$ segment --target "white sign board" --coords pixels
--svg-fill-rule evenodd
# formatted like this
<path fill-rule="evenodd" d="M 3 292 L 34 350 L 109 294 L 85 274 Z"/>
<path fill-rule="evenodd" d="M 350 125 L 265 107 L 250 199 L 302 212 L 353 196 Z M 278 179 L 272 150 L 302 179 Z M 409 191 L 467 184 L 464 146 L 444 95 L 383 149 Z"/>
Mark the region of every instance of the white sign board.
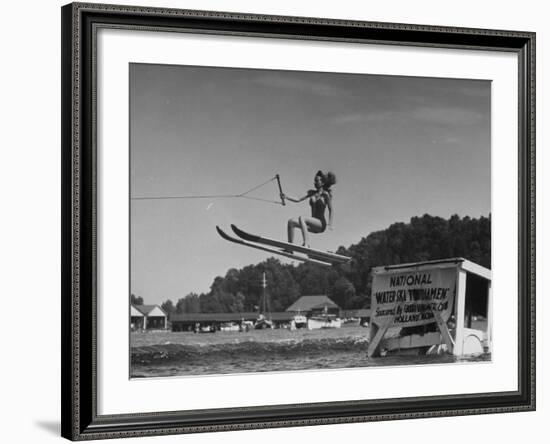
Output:
<path fill-rule="evenodd" d="M 392 270 L 384 271 L 374 274 L 373 278 L 371 303 L 372 309 L 371 322 L 380 327 L 385 326 L 397 326 L 402 327 L 417 326 L 435 322 L 435 313 L 439 314 L 445 323 L 452 313 L 456 290 L 456 267 L 443 269 L 439 268 L 430 268 L 414 271 Z"/>

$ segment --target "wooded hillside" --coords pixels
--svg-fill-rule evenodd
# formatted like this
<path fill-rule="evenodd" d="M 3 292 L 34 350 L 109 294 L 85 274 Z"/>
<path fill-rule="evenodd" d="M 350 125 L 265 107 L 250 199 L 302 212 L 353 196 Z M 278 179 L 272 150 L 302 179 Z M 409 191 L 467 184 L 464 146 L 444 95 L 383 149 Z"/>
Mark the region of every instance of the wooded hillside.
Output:
<path fill-rule="evenodd" d="M 162 304 L 163 309 L 169 313 L 224 312 L 256 311 L 262 290 L 261 285 L 262 272 L 266 273 L 271 304 L 271 311 L 283 311 L 301 296 L 326 294 L 343 309 L 365 308 L 370 306 L 371 267 L 456 257 L 464 257 L 487 268 L 491 268 L 491 216 L 476 219 L 454 215 L 448 220 L 427 215 L 420 217 L 413 217 L 409 223 L 394 223 L 386 229 L 372 233 L 347 248 L 341 246 L 336 252 L 353 257 L 350 265 L 334 266 L 330 270 L 314 264 L 304 263 L 299 265 L 283 264 L 273 256 L 260 263 L 239 269 L 229 269 L 225 276 L 215 277 L 208 293 L 198 294 L 192 293 L 178 300 L 176 304 L 169 300 Z"/>

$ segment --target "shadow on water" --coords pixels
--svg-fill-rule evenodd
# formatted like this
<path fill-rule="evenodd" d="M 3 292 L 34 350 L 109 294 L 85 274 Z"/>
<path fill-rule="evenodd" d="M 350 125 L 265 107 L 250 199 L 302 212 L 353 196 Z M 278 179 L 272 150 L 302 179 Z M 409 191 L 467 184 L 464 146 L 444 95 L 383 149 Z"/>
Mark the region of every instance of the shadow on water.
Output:
<path fill-rule="evenodd" d="M 61 432 L 61 427 L 60 422 L 56 421 L 37 421 L 36 424 L 37 426 L 50 433 L 57 436 L 60 436 Z"/>

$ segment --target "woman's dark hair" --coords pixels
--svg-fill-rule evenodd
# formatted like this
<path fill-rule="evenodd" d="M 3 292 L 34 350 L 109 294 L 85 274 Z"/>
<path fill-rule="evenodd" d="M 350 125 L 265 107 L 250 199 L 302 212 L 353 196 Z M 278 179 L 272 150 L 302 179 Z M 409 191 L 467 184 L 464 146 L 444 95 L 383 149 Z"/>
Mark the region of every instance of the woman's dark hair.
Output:
<path fill-rule="evenodd" d="M 323 189 L 329 192 L 331 191 L 331 186 L 335 184 L 336 184 L 336 177 L 334 173 L 329 171 L 330 172 L 324 173 L 323 171 L 319 170 L 316 174 L 315 176 L 320 176 L 323 182 Z"/>

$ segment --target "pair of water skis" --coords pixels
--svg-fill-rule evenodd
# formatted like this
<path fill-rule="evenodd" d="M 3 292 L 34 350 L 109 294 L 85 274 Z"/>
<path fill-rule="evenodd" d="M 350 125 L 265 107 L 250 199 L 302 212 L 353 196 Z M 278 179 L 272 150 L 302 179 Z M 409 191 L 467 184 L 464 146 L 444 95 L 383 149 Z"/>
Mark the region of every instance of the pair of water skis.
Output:
<path fill-rule="evenodd" d="M 334 264 L 345 264 L 350 262 L 351 258 L 343 255 L 312 249 L 307 247 L 268 238 L 248 233 L 240 229 L 234 225 L 231 225 L 232 230 L 239 237 L 236 238 L 229 235 L 217 226 L 215 226 L 220 236 L 225 240 L 249 247 L 275 254 L 303 262 L 307 262 L 329 267 Z"/>

